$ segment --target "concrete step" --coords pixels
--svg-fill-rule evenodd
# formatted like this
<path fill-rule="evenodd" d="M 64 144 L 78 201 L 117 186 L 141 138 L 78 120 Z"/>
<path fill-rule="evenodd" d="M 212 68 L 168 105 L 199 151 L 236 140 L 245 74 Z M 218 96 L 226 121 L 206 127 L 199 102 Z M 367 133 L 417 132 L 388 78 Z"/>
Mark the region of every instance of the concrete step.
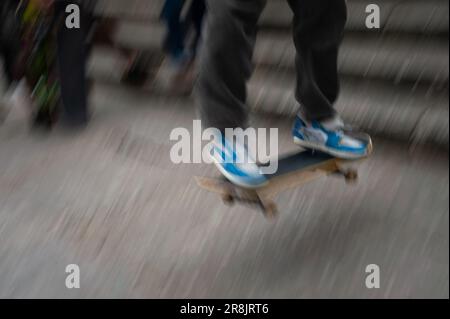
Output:
<path fill-rule="evenodd" d="M 449 76 L 449 44 L 433 37 L 393 34 L 382 37 L 351 32 L 347 34 L 341 48 L 339 66 L 340 72 L 347 75 L 385 79 L 397 83 L 404 81 L 419 83 L 429 83 L 433 85 L 447 85 Z M 255 63 L 280 67 L 293 68 L 295 61 L 295 50 L 291 35 L 283 32 L 268 32 L 260 32 L 255 50 Z M 160 50 L 165 32 L 164 27 L 157 23 L 145 23 L 127 22 L 120 25 L 116 38 L 118 42 L 126 46 L 137 48 L 145 48 L 151 50 Z"/>
<path fill-rule="evenodd" d="M 383 32 L 403 32 L 414 33 L 437 34 L 448 34 L 449 20 L 449 4 L 447 0 L 383 0 L 375 2 L 370 0 L 348 0 L 348 16 L 347 29 L 374 33 L 378 33 L 381 31 L 376 29 L 369 30 L 366 26 L 366 20 L 367 16 L 366 9 L 369 4 L 377 3 L 380 9 L 380 27 Z M 274 0 L 269 2 L 261 20 L 261 24 L 265 26 L 280 27 L 289 27 L 292 16 L 291 11 L 285 0 Z"/>
<path fill-rule="evenodd" d="M 153 21 L 157 20 L 159 17 L 165 0 L 129 0 L 125 1 L 121 0 L 97 0 L 98 3 L 97 8 L 98 13 L 104 16 L 113 17 L 117 17 L 121 19 L 125 19 Z"/>
<path fill-rule="evenodd" d="M 165 26 L 159 22 L 135 21 L 123 21 L 118 27 L 115 36 L 115 40 L 119 43 L 132 48 L 142 49 L 157 50 L 161 50 L 161 48 L 166 31 Z"/>
<path fill-rule="evenodd" d="M 449 76 L 449 49 L 448 42 L 443 42 L 432 37 L 427 37 L 393 34 L 381 38 L 360 33 L 350 33 L 346 35 L 340 51 L 339 67 L 341 74 L 371 78 L 378 78 L 397 83 L 401 82 L 430 83 L 434 85 L 447 83 Z M 269 32 L 260 34 L 255 51 L 255 61 L 259 64 L 290 68 L 294 68 L 296 51 L 291 36 L 287 34 Z"/>
<path fill-rule="evenodd" d="M 342 91 L 336 107 L 346 120 L 359 126 L 370 133 L 396 139 L 409 141 L 413 143 L 432 143 L 448 149 L 449 139 L 449 127 L 448 90 L 432 90 L 422 85 L 411 86 L 403 85 L 394 85 L 381 81 L 346 76 L 342 77 Z M 295 74 L 289 69 L 278 69 L 259 67 L 256 71 L 249 84 L 249 92 L 248 105 L 252 111 L 280 116 L 291 117 L 296 114 L 298 106 L 294 93 L 295 81 Z M 115 51 L 103 49 L 96 49 L 93 54 L 90 65 L 90 76 L 98 80 L 119 81 L 125 62 Z M 168 71 L 163 67 L 158 78 L 152 87 L 157 87 L 158 94 L 171 94 L 164 90 L 167 86 Z"/>
<path fill-rule="evenodd" d="M 406 32 L 431 34 L 440 33 L 448 34 L 449 20 L 449 4 L 447 0 L 380 0 L 376 2 L 380 8 L 381 29 L 385 32 Z M 123 19 L 127 19 L 149 21 L 158 21 L 164 0 L 130 0 L 126 1 L 120 0 L 104 0 L 100 1 L 99 12 L 104 15 L 118 17 Z M 285 0 L 270 0 L 261 18 L 261 25 L 265 26 L 281 28 L 289 27 L 292 16 L 291 11 Z M 366 10 L 367 5 L 372 4 L 372 0 L 348 0 L 348 18 L 347 29 L 352 30 L 359 30 L 378 33 L 381 30 L 367 30 L 365 23 L 367 15 Z"/>

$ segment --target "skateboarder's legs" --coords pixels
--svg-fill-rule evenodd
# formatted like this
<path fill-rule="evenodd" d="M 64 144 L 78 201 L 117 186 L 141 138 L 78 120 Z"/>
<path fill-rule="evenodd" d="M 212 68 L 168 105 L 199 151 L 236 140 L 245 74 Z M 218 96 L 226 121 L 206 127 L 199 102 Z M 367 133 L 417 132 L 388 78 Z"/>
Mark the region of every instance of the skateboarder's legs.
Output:
<path fill-rule="evenodd" d="M 293 30 L 297 54 L 297 70 L 298 76 L 297 95 L 302 111 L 296 120 L 293 132 L 294 141 L 301 146 L 326 152 L 342 158 L 359 158 L 367 155 L 368 145 L 351 137 L 344 133 L 344 125 L 333 107 L 339 90 L 337 67 L 338 48 L 341 40 L 346 20 L 346 7 L 345 0 L 287 0 L 295 15 Z M 198 95 L 202 120 L 205 128 L 212 127 L 224 132 L 228 128 L 246 128 L 248 119 L 248 111 L 245 103 L 247 94 L 246 85 L 253 71 L 252 57 L 256 39 L 258 21 L 267 0 L 209 0 L 209 12 L 199 74 Z M 226 153 L 233 154 L 228 145 L 233 145 L 235 149 L 242 149 L 243 153 L 247 152 L 245 147 L 220 136 L 217 148 L 225 151 L 213 154 L 213 161 L 221 172 L 234 183 L 248 187 L 257 187 L 267 182 L 255 164 L 249 163 L 244 164 L 227 161 Z"/>
<path fill-rule="evenodd" d="M 222 130 L 229 128 L 243 127 L 247 126 L 246 88 L 246 84 L 253 71 L 252 60 L 253 51 L 256 38 L 258 20 L 266 4 L 266 0 L 208 0 L 208 12 L 205 38 L 202 52 L 200 58 L 200 65 L 198 87 L 198 95 L 203 124 L 207 127 L 212 127 Z"/>
<path fill-rule="evenodd" d="M 339 85 L 337 59 L 339 47 L 342 39 L 347 16 L 346 4 L 345 0 L 288 0 L 290 7 L 294 13 L 293 30 L 294 41 L 297 52 L 296 64 L 297 80 L 296 96 L 306 117 L 310 120 L 322 120 L 330 118 L 336 115 L 333 105 L 338 96 Z"/>
<path fill-rule="evenodd" d="M 200 73 L 198 90 L 202 116 L 205 125 L 221 129 L 246 126 L 247 119 L 246 96 L 246 83 L 254 69 L 251 62 L 256 36 L 257 22 L 267 0 L 229 0 L 217 1 L 209 0 L 209 18 L 207 24 L 207 32 Z M 296 95 L 304 113 L 310 120 L 320 120 L 333 117 L 336 113 L 332 105 L 338 96 L 339 84 L 337 66 L 338 49 L 341 41 L 347 16 L 345 0 L 288 0 L 294 13 L 293 32 L 297 55 L 296 65 L 298 81 Z"/>

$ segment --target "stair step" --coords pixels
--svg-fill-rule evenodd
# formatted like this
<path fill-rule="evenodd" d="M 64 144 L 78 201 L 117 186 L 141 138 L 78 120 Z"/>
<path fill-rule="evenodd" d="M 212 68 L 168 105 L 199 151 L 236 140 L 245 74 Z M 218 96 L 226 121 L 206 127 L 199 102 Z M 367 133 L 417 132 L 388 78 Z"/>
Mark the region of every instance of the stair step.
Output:
<path fill-rule="evenodd" d="M 341 94 L 336 106 L 340 113 L 349 121 L 358 125 L 370 133 L 418 143 L 432 143 L 448 148 L 449 140 L 449 127 L 448 90 L 433 91 L 429 88 L 422 85 L 413 86 L 403 85 L 393 85 L 383 81 L 344 76 L 342 80 L 342 87 Z M 248 104 L 253 111 L 270 114 L 291 117 L 296 114 L 298 105 L 294 95 L 295 76 L 291 69 L 274 69 L 259 67 L 256 71 L 249 84 L 249 93 Z M 98 80 L 105 79 L 119 81 L 125 62 L 116 51 L 104 49 L 95 49 L 90 62 L 90 76 Z"/>
<path fill-rule="evenodd" d="M 419 83 L 430 83 L 434 85 L 447 85 L 449 76 L 449 44 L 433 37 L 393 34 L 382 37 L 351 32 L 347 34 L 341 47 L 339 67 L 342 74 L 372 78 L 380 78 L 397 83 L 404 81 Z M 258 38 L 255 50 L 255 63 L 272 66 L 293 68 L 295 61 L 295 50 L 291 35 L 279 32 L 261 32 Z M 160 51 L 166 29 L 160 24 L 128 22 L 120 25 L 116 38 L 117 42 L 129 47 Z"/>
<path fill-rule="evenodd" d="M 399 0 L 382 0 L 376 1 L 380 8 L 381 29 L 385 32 L 400 32 L 448 34 L 449 22 L 449 4 L 447 0 L 411 0 L 407 1 Z M 126 19 L 148 21 L 158 21 L 164 0 L 130 0 L 126 1 L 120 0 L 102 0 L 99 11 L 102 15 L 118 17 L 122 19 Z M 261 18 L 261 25 L 270 27 L 285 28 L 289 27 L 292 19 L 292 14 L 286 0 L 270 0 Z M 365 23 L 367 15 L 366 10 L 367 5 L 372 4 L 372 0 L 348 0 L 348 18 L 347 29 L 378 33 L 381 30 L 367 30 Z"/>
<path fill-rule="evenodd" d="M 375 2 L 380 6 L 380 28 L 385 32 L 405 32 L 430 34 L 434 33 L 439 34 L 448 34 L 449 20 L 449 4 L 447 0 L 410 0 L 406 1 L 398 0 L 383 0 Z M 283 0 L 269 1 L 269 2 L 261 20 L 261 25 L 276 27 L 289 27 L 292 19 L 292 14 L 286 1 Z M 373 0 L 352 0 L 348 2 L 348 16 L 347 29 L 376 33 L 381 31 L 374 29 L 368 30 L 365 23 L 367 17 L 366 8 L 369 4 L 373 4 Z M 276 16 L 273 12 L 277 12 Z"/>
<path fill-rule="evenodd" d="M 398 83 L 403 81 L 422 82 L 429 82 L 435 84 L 447 84 L 449 76 L 449 43 L 426 37 L 419 40 L 414 36 L 407 36 L 391 35 L 380 38 L 369 36 L 359 33 L 348 33 L 345 38 L 340 50 L 339 69 L 342 74 L 357 76 L 383 79 Z M 296 51 L 291 36 L 277 33 L 262 33 L 258 39 L 254 55 L 256 63 L 266 65 L 290 68 L 294 68 Z"/>

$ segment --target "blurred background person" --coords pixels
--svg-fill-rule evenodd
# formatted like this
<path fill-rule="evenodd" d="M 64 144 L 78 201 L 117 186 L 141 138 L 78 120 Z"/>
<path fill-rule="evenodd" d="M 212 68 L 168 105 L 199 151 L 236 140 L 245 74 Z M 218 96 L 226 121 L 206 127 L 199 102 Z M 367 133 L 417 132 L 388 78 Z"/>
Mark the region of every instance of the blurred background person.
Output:
<path fill-rule="evenodd" d="M 0 53 L 3 63 L 3 70 L 5 75 L 6 81 L 8 85 L 12 84 L 16 79 L 17 75 L 14 69 L 15 67 L 15 57 L 18 53 L 20 49 L 20 43 L 18 35 L 20 31 L 20 22 L 16 13 L 20 0 L 3 0 L 0 4 L 0 20 L 1 25 L 0 34 Z"/>
<path fill-rule="evenodd" d="M 167 32 L 163 46 L 170 60 L 175 69 L 175 75 L 173 81 L 173 90 L 189 93 L 192 89 L 193 81 L 193 68 L 197 54 L 199 44 L 201 40 L 203 21 L 206 10 L 205 0 L 191 0 L 188 7 L 186 8 L 188 1 L 182 0 L 166 0 L 162 9 L 161 17 L 167 27 Z"/>
<path fill-rule="evenodd" d="M 2 51 L 8 83 L 12 83 L 14 79 L 25 77 L 28 88 L 24 90 L 23 95 L 32 95 L 33 100 L 32 105 L 28 105 L 32 114 L 32 121 L 34 126 L 51 128 L 59 118 L 65 127 L 83 127 L 88 123 L 87 81 L 86 77 L 87 37 L 92 24 L 89 13 L 94 8 L 95 2 L 90 0 L 80 1 L 56 0 L 31 0 L 23 1 L 8 0 L 2 4 L 2 11 L 9 18 L 1 21 L 8 21 L 9 33 L 15 35 L 10 39 L 2 34 Z M 66 7 L 70 4 L 78 4 L 80 11 L 80 28 L 67 28 L 65 24 L 66 14 Z"/>
<path fill-rule="evenodd" d="M 2 61 L 2 65 L 4 80 L 3 96 L 0 101 L 0 123 L 5 119 L 9 110 L 14 105 L 13 97 L 16 90 L 18 80 L 20 80 L 20 72 L 17 67 L 18 66 L 16 57 L 19 53 L 21 48 L 20 36 L 21 32 L 21 22 L 17 11 L 19 7 L 20 0 L 3 0 L 0 4 L 0 58 Z"/>

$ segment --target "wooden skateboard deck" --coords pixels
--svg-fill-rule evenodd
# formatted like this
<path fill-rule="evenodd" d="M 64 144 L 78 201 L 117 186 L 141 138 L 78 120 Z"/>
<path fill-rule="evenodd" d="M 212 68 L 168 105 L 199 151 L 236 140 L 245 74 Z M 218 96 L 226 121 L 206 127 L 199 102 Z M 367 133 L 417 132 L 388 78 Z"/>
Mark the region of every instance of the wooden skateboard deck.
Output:
<path fill-rule="evenodd" d="M 291 154 L 279 159 L 278 170 L 275 174 L 270 175 L 266 175 L 269 181 L 267 185 L 254 189 L 247 189 L 233 184 L 223 177 L 219 178 L 196 177 L 199 186 L 208 191 L 219 194 L 222 198 L 223 202 L 230 205 L 237 203 L 249 204 L 258 207 L 262 210 L 266 217 L 273 218 L 278 214 L 277 207 L 274 201 L 276 196 L 285 190 L 298 187 L 325 176 L 332 175 L 342 176 L 348 183 L 356 182 L 358 175 L 357 169 L 351 168 L 343 168 L 349 164 L 354 164 L 360 160 L 355 161 L 338 159 L 324 153 L 309 151 L 302 151 L 297 153 Z M 370 152 L 372 147 L 370 144 Z"/>

